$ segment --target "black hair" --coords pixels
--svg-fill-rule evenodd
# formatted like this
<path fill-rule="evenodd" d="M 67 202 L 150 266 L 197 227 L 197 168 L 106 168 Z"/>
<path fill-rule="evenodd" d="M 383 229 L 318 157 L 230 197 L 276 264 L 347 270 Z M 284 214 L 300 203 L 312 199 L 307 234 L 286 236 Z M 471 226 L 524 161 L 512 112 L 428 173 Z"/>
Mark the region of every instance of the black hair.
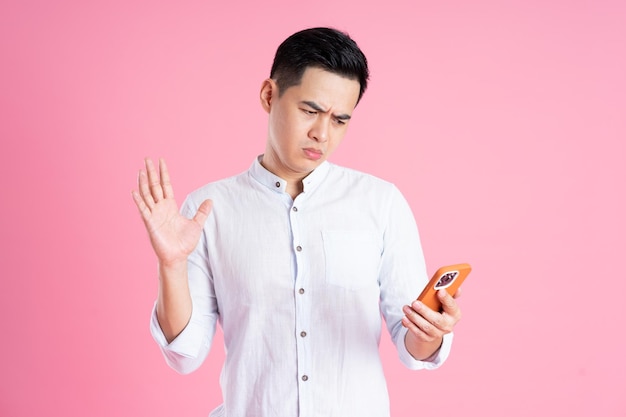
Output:
<path fill-rule="evenodd" d="M 270 78 L 274 79 L 277 83 L 280 96 L 291 86 L 299 85 L 306 69 L 310 67 L 316 67 L 350 79 L 356 80 L 360 83 L 359 102 L 366 89 L 369 76 L 369 72 L 367 64 L 367 59 L 354 40 L 350 38 L 348 34 L 332 28 L 318 27 L 299 31 L 290 36 L 281 43 L 276 52 L 270 74 Z"/>

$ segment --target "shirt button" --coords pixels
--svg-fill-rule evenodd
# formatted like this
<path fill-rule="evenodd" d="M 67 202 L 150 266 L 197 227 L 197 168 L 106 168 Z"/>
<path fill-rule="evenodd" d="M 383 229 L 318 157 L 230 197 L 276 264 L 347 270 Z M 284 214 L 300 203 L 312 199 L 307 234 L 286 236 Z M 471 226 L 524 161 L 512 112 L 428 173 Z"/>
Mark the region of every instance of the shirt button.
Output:
<path fill-rule="evenodd" d="M 302 247 L 301 246 L 297 246 L 296 249 L 298 252 L 302 251 Z"/>
<path fill-rule="evenodd" d="M 308 380 L 308 376 L 307 375 L 303 375 L 302 378 L 303 381 L 307 381 Z"/>
<path fill-rule="evenodd" d="M 280 186 L 280 182 L 276 182 L 275 185 L 278 189 Z"/>
<path fill-rule="evenodd" d="M 304 338 L 305 336 L 306 338 L 307 333 L 304 331 L 303 330 L 300 334 L 300 336 Z"/>
<path fill-rule="evenodd" d="M 300 293 L 298 294 L 304 294 L 305 290 L 302 288 L 300 288 L 298 292 Z"/>
<path fill-rule="evenodd" d="M 299 211 L 297 210 L 299 209 L 295 206 L 291 209 L 295 212 Z"/>

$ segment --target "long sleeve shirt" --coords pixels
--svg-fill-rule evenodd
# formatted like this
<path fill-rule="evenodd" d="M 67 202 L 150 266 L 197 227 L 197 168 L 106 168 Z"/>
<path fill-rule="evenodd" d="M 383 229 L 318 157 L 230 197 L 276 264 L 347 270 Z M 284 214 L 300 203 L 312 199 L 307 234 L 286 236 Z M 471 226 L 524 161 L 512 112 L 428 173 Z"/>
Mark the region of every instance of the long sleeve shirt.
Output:
<path fill-rule="evenodd" d="M 444 362 L 450 351 L 452 334 L 446 335 L 439 351 L 427 361 L 415 360 L 406 349 L 404 340 L 407 330 L 401 325 L 402 307 L 415 299 L 428 280 L 416 223 L 407 202 L 394 185 L 373 176 L 325 162 L 303 180 L 303 191 L 294 200 L 286 191 L 286 181 L 264 169 L 257 158 L 247 172 L 209 184 L 189 194 L 180 210 L 191 219 L 204 199 L 213 199 L 213 207 L 197 247 L 188 260 L 189 282 L 193 305 L 191 318 L 187 326 L 171 343 L 167 344 L 153 310 L 151 330 L 169 365 L 181 373 L 191 372 L 201 365 L 210 350 L 217 322 L 223 329 L 226 357 L 220 381 L 224 403 L 211 413 L 211 417 L 296 417 L 336 416 L 389 417 L 389 400 L 379 349 L 383 319 L 404 365 L 411 369 L 435 369 Z"/>

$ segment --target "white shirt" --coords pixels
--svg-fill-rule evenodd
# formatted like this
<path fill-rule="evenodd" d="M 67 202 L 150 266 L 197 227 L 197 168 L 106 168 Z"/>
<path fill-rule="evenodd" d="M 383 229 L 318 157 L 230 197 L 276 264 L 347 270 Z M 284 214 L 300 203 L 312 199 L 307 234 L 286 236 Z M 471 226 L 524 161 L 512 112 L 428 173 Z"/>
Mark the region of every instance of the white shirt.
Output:
<path fill-rule="evenodd" d="M 452 334 L 446 335 L 442 347 L 429 362 L 415 360 L 406 349 L 404 342 L 406 330 L 401 324 L 403 306 L 412 302 L 428 281 L 417 227 L 408 204 L 394 185 L 369 175 L 325 162 L 303 180 L 303 192 L 293 200 L 286 192 L 286 181 L 267 171 L 256 159 L 247 172 L 205 186 L 190 194 L 181 208 L 183 214 L 191 219 L 202 201 L 210 197 L 214 203 L 199 243 L 188 262 L 189 282 L 193 303 L 191 321 L 176 339 L 168 345 L 153 312 L 151 330 L 169 365 L 179 372 L 188 373 L 199 367 L 209 352 L 217 322 L 222 326 L 227 355 L 220 379 L 224 403 L 211 413 L 211 417 L 315 417 L 380 417 L 389 416 L 389 399 L 379 351 L 382 321 L 381 312 L 404 365 L 411 369 L 435 369 L 444 362 L 450 351 Z"/>

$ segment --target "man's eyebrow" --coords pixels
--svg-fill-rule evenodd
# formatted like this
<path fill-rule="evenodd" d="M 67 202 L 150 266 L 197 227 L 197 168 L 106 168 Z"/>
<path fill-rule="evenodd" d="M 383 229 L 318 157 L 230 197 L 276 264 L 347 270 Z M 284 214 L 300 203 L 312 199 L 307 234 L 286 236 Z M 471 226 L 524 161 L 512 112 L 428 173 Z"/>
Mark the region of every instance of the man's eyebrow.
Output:
<path fill-rule="evenodd" d="M 300 102 L 308 106 L 314 110 L 322 113 L 326 113 L 328 111 L 321 107 L 316 103 L 312 101 L 305 101 L 307 100 Z M 347 114 L 339 114 L 337 115 L 333 114 L 333 117 L 340 120 L 349 120 L 351 119 L 351 115 Z"/>

